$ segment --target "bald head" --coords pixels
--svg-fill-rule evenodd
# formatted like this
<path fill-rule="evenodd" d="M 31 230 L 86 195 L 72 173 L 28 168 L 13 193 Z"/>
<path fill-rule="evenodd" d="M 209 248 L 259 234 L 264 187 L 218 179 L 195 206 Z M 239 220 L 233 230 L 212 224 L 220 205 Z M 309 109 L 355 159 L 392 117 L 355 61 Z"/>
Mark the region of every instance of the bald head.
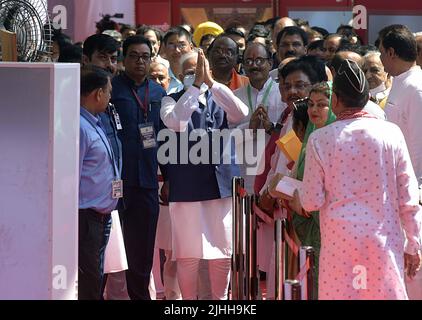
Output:
<path fill-rule="evenodd" d="M 336 52 L 340 46 L 342 37 L 340 36 L 342 35 L 334 34 L 329 34 L 325 39 L 323 45 L 325 53 L 325 60 L 329 62 L 331 60 L 332 60 Z"/>
<path fill-rule="evenodd" d="M 362 68 L 364 63 L 364 60 L 362 56 L 355 52 L 349 51 L 343 51 L 336 53 L 331 61 L 330 65 L 330 69 L 332 73 L 333 77 L 335 77 L 340 66 L 346 59 L 356 62 L 359 67 Z"/>
<path fill-rule="evenodd" d="M 342 58 L 344 60 L 348 59 L 349 60 L 356 62 L 360 68 L 362 68 L 363 62 L 363 57 L 357 53 L 356 52 L 348 51 L 342 51 L 337 53 L 341 59 Z"/>
<path fill-rule="evenodd" d="M 150 66 L 150 79 L 156 82 L 160 85 L 167 91 L 169 87 L 170 83 L 170 78 L 167 67 L 163 64 L 160 62 L 153 61 Z"/>
<path fill-rule="evenodd" d="M 276 45 L 277 37 L 280 31 L 284 29 L 285 27 L 290 26 L 296 26 L 296 23 L 291 18 L 287 17 L 283 17 L 278 20 L 277 21 L 274 26 L 272 37 L 273 44 L 276 50 L 277 50 Z"/>

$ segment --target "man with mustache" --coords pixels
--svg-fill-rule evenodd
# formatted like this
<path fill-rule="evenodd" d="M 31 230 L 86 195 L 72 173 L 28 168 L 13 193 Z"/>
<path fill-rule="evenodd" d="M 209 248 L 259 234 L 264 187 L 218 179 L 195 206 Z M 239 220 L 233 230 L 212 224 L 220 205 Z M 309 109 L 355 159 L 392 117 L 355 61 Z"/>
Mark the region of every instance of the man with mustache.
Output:
<path fill-rule="evenodd" d="M 271 53 L 268 51 L 267 47 L 260 43 L 250 43 L 245 50 L 244 59 L 244 66 L 246 74 L 249 78 L 250 84 L 240 88 L 233 93 L 249 107 L 249 116 L 242 121 L 243 122 L 236 126 L 240 129 L 265 130 L 269 132 L 280 117 L 281 114 L 286 107 L 286 104 L 282 102 L 278 85 L 269 75 L 272 65 Z M 241 173 L 245 180 L 245 188 L 249 193 L 253 193 L 253 186 L 254 176 L 246 175 L 246 166 L 241 166 Z M 258 141 L 254 140 L 255 143 L 266 143 L 269 137 L 268 133 L 265 141 Z"/>
<path fill-rule="evenodd" d="M 101 34 L 96 34 L 87 38 L 84 42 L 82 64 L 85 66 L 95 66 L 107 71 L 114 77 L 117 72 L 117 68 L 118 52 L 120 48 L 119 42 L 109 35 Z M 118 131 L 121 130 L 120 118 L 114 105 L 107 105 L 106 111 L 99 114 L 103 125 L 112 147 L 117 165 L 121 175 L 122 161 L 122 147 L 120 139 L 118 137 Z M 126 287 L 125 271 L 107 274 L 105 274 L 103 286 L 106 291 L 106 300 L 124 300 L 128 299 Z"/>
<path fill-rule="evenodd" d="M 265 146 L 270 138 L 274 124 L 280 119 L 282 112 L 286 109 L 287 105 L 282 101 L 278 85 L 269 75 L 272 65 L 271 55 L 266 46 L 260 43 L 250 43 L 247 47 L 244 54 L 244 69 L 251 83 L 235 91 L 235 95 L 244 103 L 249 107 L 249 116 L 242 121 L 236 128 L 240 129 L 265 130 L 264 139 L 262 139 L 262 135 L 257 135 L 252 138 L 248 132 L 244 132 L 244 144 L 249 143 L 256 144 L 258 150 L 260 145 Z M 268 231 L 273 226 L 267 225 L 261 225 L 258 230 L 258 262 L 261 271 L 268 272 L 271 254 L 267 244 L 267 238 L 274 232 Z M 255 177 L 259 172 L 259 165 L 254 169 L 255 173 L 251 173 L 252 168 L 247 166 L 246 161 L 241 159 L 243 164 L 239 166 L 241 175 L 244 179 L 244 186 L 248 193 L 253 194 Z M 257 163 L 260 163 L 262 154 L 258 154 Z M 266 278 L 270 282 L 274 279 L 269 276 Z"/>
<path fill-rule="evenodd" d="M 294 26 L 290 26 L 283 29 L 277 36 L 277 52 L 279 61 L 283 61 L 285 58 L 292 57 L 300 57 L 306 55 L 306 47 L 308 44 L 308 37 L 305 31 L 299 27 Z"/>
<path fill-rule="evenodd" d="M 104 34 L 96 34 L 87 38 L 84 42 L 82 62 L 82 66 L 95 66 L 105 70 L 114 76 L 117 71 L 117 65 L 118 51 L 120 47 L 119 43 L 112 37 Z M 118 166 L 121 167 L 121 144 L 117 134 L 118 130 L 118 125 L 119 119 L 115 108 L 111 106 L 108 106 L 105 112 L 99 114 L 100 117 L 112 146 L 114 154 L 116 155 L 116 161 Z"/>
<path fill-rule="evenodd" d="M 271 195 L 269 194 L 268 187 L 272 178 L 278 173 L 289 176 L 291 172 L 289 168 L 289 161 L 285 156 L 276 146 L 275 141 L 289 132 L 292 128 L 292 117 L 293 103 L 300 99 L 308 97 L 312 85 L 322 81 L 327 81 L 327 73 L 315 71 L 318 70 L 324 70 L 324 63 L 315 57 L 303 57 L 290 62 L 279 71 L 279 88 L 283 102 L 287 103 L 287 107 L 283 112 L 273 130 L 272 134 L 265 151 L 265 168 L 264 173 L 256 177 L 254 188 L 255 192 L 261 195 L 259 201 L 261 207 L 261 203 L 271 203 Z M 261 228 L 262 242 L 259 246 L 268 249 L 267 264 L 268 273 L 267 278 L 271 280 L 267 282 L 267 296 L 269 300 L 274 298 L 274 269 L 273 257 L 274 233 L 273 234 L 274 226 L 269 224 L 263 224 Z"/>
<path fill-rule="evenodd" d="M 299 58 L 307 54 L 308 37 L 305 31 L 299 27 L 293 26 L 289 26 L 282 29 L 276 38 L 277 40 L 276 44 L 278 49 L 277 50 L 277 58 L 280 63 L 284 65 L 286 61 L 289 61 L 289 59 Z M 279 67 L 282 67 L 278 64 L 278 69 L 271 70 L 270 75 L 273 79 L 277 79 Z"/>

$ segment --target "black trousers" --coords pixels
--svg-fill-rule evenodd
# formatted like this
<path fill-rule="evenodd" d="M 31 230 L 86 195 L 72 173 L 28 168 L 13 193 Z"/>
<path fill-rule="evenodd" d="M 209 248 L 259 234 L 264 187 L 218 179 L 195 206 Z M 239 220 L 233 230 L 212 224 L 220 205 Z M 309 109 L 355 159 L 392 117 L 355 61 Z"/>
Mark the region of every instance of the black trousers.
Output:
<path fill-rule="evenodd" d="M 111 214 L 104 215 L 89 209 L 79 210 L 79 251 L 78 256 L 79 260 L 78 277 L 78 300 L 101 300 L 104 263 L 104 255 L 106 246 L 109 238 L 111 227 Z"/>
<path fill-rule="evenodd" d="M 148 290 L 153 262 L 155 239 L 159 212 L 158 189 L 150 189 L 130 187 L 126 187 L 124 193 L 125 210 L 120 214 L 123 222 L 123 233 L 128 263 L 128 269 L 126 272 L 126 278 L 129 297 L 133 300 L 150 300 L 151 298 Z"/>

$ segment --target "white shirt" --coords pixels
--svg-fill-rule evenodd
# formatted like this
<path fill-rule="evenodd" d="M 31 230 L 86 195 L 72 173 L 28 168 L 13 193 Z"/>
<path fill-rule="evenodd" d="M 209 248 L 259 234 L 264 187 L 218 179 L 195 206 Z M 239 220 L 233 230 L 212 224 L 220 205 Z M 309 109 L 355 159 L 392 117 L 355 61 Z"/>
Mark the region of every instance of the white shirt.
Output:
<path fill-rule="evenodd" d="M 203 93 L 196 87 L 193 86 L 188 89 L 176 103 L 174 99 L 169 96 L 167 96 L 162 99 L 161 118 L 166 127 L 177 132 L 184 132 L 186 129 L 193 112 L 199 108 L 199 102 L 201 99 L 205 99 Z M 238 99 L 228 87 L 222 84 L 215 82 L 212 88 L 210 89 L 214 102 L 226 112 L 228 123 L 237 124 L 250 114 L 248 108 L 241 100 Z"/>
<path fill-rule="evenodd" d="M 237 89 L 234 93 L 241 101 L 249 107 L 249 115 L 236 127 L 238 128 L 245 129 L 249 127 L 250 119 L 252 115 L 257 109 L 259 105 L 265 102 L 265 106 L 267 110 L 270 121 L 277 122 L 287 105 L 282 101 L 278 85 L 270 76 L 260 91 L 251 86 L 251 94 L 252 106 L 249 105 L 248 88 L 250 86 L 245 86 Z M 266 94 L 267 90 L 270 90 L 266 101 L 263 101 Z"/>
<path fill-rule="evenodd" d="M 422 185 L 422 70 L 418 65 L 405 72 L 395 77 L 385 109 L 388 120 L 398 125 L 401 129 L 404 135 L 409 151 L 412 163 L 419 185 Z"/>
<path fill-rule="evenodd" d="M 232 221 L 231 208 L 232 202 L 231 198 L 225 198 L 206 201 L 170 203 L 169 207 L 171 220 L 173 259 L 185 258 L 210 259 L 225 259 L 230 258 L 232 245 Z M 202 91 L 192 85 L 177 102 L 169 96 L 162 98 L 161 119 L 168 128 L 178 132 L 186 131 L 188 123 L 194 111 L 199 108 L 199 101 L 205 98 Z M 228 87 L 219 83 L 214 83 L 213 87 L 210 89 L 214 102 L 226 112 L 229 123 L 239 123 L 249 112 L 248 107 L 234 95 Z"/>
<path fill-rule="evenodd" d="M 365 111 L 373 115 L 377 118 L 381 120 L 386 120 L 386 115 L 383 109 L 378 105 L 370 100 L 368 100 L 368 102 L 363 109 Z"/>
<path fill-rule="evenodd" d="M 250 104 L 248 93 L 248 89 L 249 85 L 237 89 L 234 93 L 241 101 L 249 107 L 249 114 L 236 128 L 244 130 L 249 128 L 250 119 L 252 115 L 257 109 L 259 105 L 265 103 L 265 107 L 268 113 L 269 120 L 274 123 L 278 121 L 282 113 L 286 107 L 286 104 L 282 101 L 278 85 L 270 76 L 260 91 L 250 85 L 250 87 L 252 106 Z M 253 164 L 252 166 L 247 166 L 245 161 L 242 159 L 240 167 L 241 175 L 244 179 L 244 186 L 248 193 L 252 193 L 254 192 L 253 188 L 255 177 L 263 168 Z M 244 137 L 245 143 L 253 143 L 257 145 L 257 164 L 263 164 L 262 159 L 266 145 L 269 139 L 269 135 L 263 132 L 263 135 L 259 135 L 254 139 L 253 135 L 244 133 Z M 237 148 L 244 148 L 244 144 L 240 145 L 237 145 Z M 264 100 L 268 91 L 268 95 L 265 102 Z M 238 151 L 237 155 L 243 154 Z"/>
<path fill-rule="evenodd" d="M 278 79 L 278 68 L 277 68 L 273 70 L 271 70 L 269 74 L 271 78 L 275 81 Z"/>
<path fill-rule="evenodd" d="M 173 72 L 171 68 L 169 66 L 168 70 L 170 79 L 169 89 L 168 87 L 167 92 L 168 95 L 179 92 L 184 88 L 183 84 L 177 77 Z"/>

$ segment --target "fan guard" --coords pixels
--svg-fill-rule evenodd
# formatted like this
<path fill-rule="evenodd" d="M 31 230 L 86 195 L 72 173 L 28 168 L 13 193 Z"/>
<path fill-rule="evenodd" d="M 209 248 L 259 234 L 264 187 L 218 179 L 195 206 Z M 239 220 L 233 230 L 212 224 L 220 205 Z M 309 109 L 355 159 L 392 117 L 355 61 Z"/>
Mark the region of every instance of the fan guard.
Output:
<path fill-rule="evenodd" d="M 41 0 L 0 0 L 0 28 L 16 34 L 17 41 L 18 61 L 30 62 L 45 61 L 51 56 L 52 42 L 52 26 L 45 1 Z"/>

